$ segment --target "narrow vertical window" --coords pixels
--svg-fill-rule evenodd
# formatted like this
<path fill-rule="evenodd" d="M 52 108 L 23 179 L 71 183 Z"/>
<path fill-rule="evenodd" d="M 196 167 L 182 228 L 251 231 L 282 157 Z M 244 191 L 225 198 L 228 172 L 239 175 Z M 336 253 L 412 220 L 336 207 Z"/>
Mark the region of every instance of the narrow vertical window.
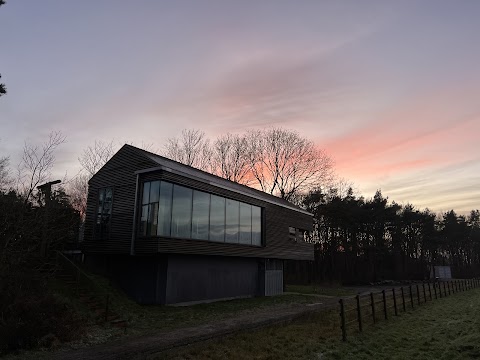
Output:
<path fill-rule="evenodd" d="M 231 199 L 226 199 L 226 232 L 225 241 L 231 243 L 239 243 L 239 202 Z"/>
<path fill-rule="evenodd" d="M 161 181 L 160 192 L 159 206 L 158 217 L 158 225 L 157 234 L 160 236 L 171 236 L 171 226 L 172 204 L 172 200 L 173 184 L 167 182 Z"/>
<path fill-rule="evenodd" d="M 160 185 L 160 181 L 154 181 L 152 182 L 145 182 L 143 186 L 142 207 L 140 224 L 139 233 L 144 236 L 157 236 L 158 219 L 159 197 Z"/>
<path fill-rule="evenodd" d="M 254 206 L 252 206 L 252 245 L 258 245 L 258 246 L 262 245 L 261 242 L 262 237 L 261 230 L 261 224 L 262 220 L 261 215 L 261 208 Z"/>
<path fill-rule="evenodd" d="M 99 190 L 98 197 L 98 202 L 96 219 L 95 232 L 95 238 L 100 239 L 107 239 L 110 235 L 110 227 L 112 210 L 113 194 L 112 188 L 105 188 Z"/>
<path fill-rule="evenodd" d="M 241 244 L 245 244 L 252 245 L 252 206 L 244 203 L 240 203 L 240 236 L 239 241 Z"/>
<path fill-rule="evenodd" d="M 204 192 L 193 190 L 193 199 L 192 222 L 192 238 L 195 239 L 208 240 L 209 232 L 209 218 L 210 198 L 210 194 Z"/>
<path fill-rule="evenodd" d="M 173 187 L 172 222 L 172 226 L 171 233 L 173 237 L 190 238 L 191 236 L 191 226 L 192 204 L 192 189 L 177 185 L 174 185 Z"/>
<path fill-rule="evenodd" d="M 210 240 L 214 241 L 225 242 L 225 198 L 211 194 L 210 226 Z"/>

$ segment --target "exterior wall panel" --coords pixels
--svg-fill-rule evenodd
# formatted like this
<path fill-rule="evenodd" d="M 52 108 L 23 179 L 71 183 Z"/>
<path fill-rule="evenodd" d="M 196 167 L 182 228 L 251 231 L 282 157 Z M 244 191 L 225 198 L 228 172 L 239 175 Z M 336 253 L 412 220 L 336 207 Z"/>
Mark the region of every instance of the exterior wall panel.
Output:
<path fill-rule="evenodd" d="M 184 302 L 243 297 L 253 297 L 259 293 L 258 259 L 233 258 L 201 256 L 169 255 L 166 291 L 166 304 Z"/>
<path fill-rule="evenodd" d="M 135 171 L 151 167 L 155 164 L 152 161 L 140 156 L 133 150 L 127 146 L 115 154 L 112 158 L 89 182 L 89 190 L 88 195 L 83 250 L 86 252 L 94 252 L 116 254 L 126 254 L 130 253 L 130 249 L 135 203 L 136 176 Z M 113 187 L 113 197 L 110 236 L 108 239 L 95 239 L 94 229 L 96 218 L 96 212 L 98 201 L 98 190 L 105 187 Z M 156 247 L 151 247 L 153 253 Z"/>

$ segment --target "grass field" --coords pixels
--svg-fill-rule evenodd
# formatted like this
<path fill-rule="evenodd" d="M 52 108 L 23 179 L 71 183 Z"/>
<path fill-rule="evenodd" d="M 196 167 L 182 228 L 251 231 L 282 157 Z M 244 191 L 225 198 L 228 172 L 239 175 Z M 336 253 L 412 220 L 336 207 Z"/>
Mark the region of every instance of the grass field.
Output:
<path fill-rule="evenodd" d="M 364 330 L 363 334 L 350 335 L 347 342 L 341 342 L 338 321 L 338 311 L 322 314 L 317 314 L 306 319 L 302 319 L 285 326 L 264 329 L 232 336 L 219 340 L 192 346 L 175 352 L 157 355 L 156 359 L 326 359 L 467 359 L 480 358 L 480 289 L 460 293 L 441 299 L 435 300 L 390 320 L 379 323 Z"/>

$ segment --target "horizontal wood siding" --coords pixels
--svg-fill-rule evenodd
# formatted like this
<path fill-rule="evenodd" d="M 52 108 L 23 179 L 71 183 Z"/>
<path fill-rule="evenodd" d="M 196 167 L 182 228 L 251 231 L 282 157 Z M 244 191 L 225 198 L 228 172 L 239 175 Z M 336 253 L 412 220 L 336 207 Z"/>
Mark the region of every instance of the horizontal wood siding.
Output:
<path fill-rule="evenodd" d="M 132 231 L 135 201 L 136 176 L 135 171 L 148 168 L 155 166 L 154 162 L 142 156 L 130 147 L 126 146 L 118 152 L 111 159 L 89 182 L 89 190 L 87 202 L 86 220 L 83 247 L 84 252 L 91 253 L 128 254 L 130 253 Z M 94 234 L 94 227 L 96 219 L 96 211 L 98 204 L 98 190 L 107 187 L 112 187 L 113 191 L 113 196 L 110 235 L 109 239 L 95 239 Z"/>
<path fill-rule="evenodd" d="M 135 242 L 135 254 L 151 254 L 156 246 L 158 252 L 163 253 L 193 254 L 252 257 L 305 260 L 313 260 L 313 245 L 302 242 L 296 242 L 289 240 L 289 226 L 307 230 L 312 230 L 312 217 L 302 213 L 260 200 L 256 199 L 221 188 L 216 187 L 197 180 L 186 178 L 167 171 L 158 171 L 154 173 L 141 174 L 140 183 L 160 179 L 197 189 L 262 207 L 264 216 L 264 231 L 266 228 L 266 244 L 262 247 L 213 242 L 187 239 L 178 239 L 157 237 L 137 238 Z"/>

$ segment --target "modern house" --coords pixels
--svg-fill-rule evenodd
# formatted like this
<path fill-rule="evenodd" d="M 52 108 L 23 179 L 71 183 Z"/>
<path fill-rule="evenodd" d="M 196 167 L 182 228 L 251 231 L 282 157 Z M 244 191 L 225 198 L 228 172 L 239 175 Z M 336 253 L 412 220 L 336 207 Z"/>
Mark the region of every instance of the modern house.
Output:
<path fill-rule="evenodd" d="M 283 260 L 313 260 L 313 245 L 304 241 L 305 233 L 312 229 L 312 214 L 284 200 L 129 145 L 125 145 L 90 179 L 83 247 L 86 264 L 105 273 L 139 303 L 165 304 L 281 294 L 283 290 Z"/>

